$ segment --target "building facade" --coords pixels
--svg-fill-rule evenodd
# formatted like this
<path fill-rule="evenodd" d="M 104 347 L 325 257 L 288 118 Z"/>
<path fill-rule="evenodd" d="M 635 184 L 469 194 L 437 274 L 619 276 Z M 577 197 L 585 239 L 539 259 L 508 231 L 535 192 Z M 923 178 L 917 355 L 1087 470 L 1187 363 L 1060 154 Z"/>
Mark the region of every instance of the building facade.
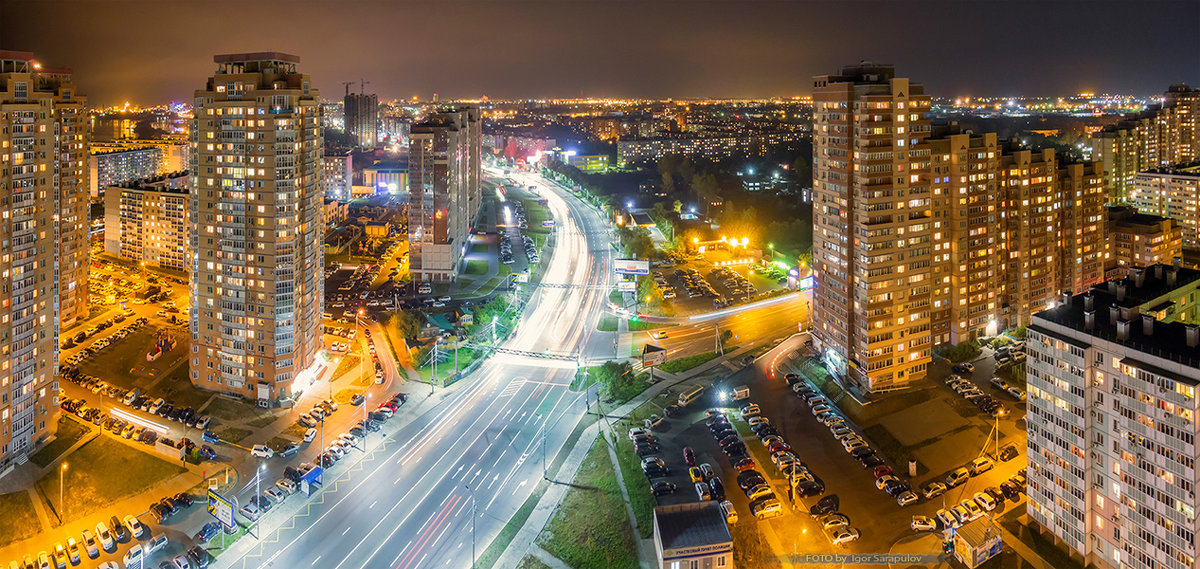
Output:
<path fill-rule="evenodd" d="M 360 147 L 370 149 L 376 147 L 379 139 L 378 133 L 379 107 L 377 95 L 373 94 L 360 94 L 346 93 L 344 100 L 344 106 L 346 133 L 354 137 Z"/>
<path fill-rule="evenodd" d="M 1093 159 L 1109 165 L 1109 188 L 1111 197 L 1119 203 L 1128 200 L 1136 185 L 1136 175 L 1142 171 L 1200 160 L 1200 132 L 1197 128 L 1197 117 L 1200 113 L 1200 90 L 1180 84 L 1171 86 L 1165 94 L 1162 106 L 1131 116 L 1116 124 L 1107 126 L 1092 136 L 1089 141 Z"/>
<path fill-rule="evenodd" d="M 162 149 L 150 146 L 131 146 L 124 144 L 103 144 L 94 146 L 89 156 L 91 175 L 91 197 L 100 197 L 102 191 L 110 186 L 153 177 L 162 173 L 163 155 Z"/>
<path fill-rule="evenodd" d="M 88 178 L 88 126 L 86 100 L 73 84 L 71 69 L 41 67 L 28 52 L 0 51 L 0 149 L 0 201 L 4 215 L 0 221 L 0 276 L 5 284 L 0 290 L 0 448 L 0 470 L 39 448 L 56 429 L 58 414 L 58 332 L 62 328 L 88 312 L 88 275 L 90 251 L 87 238 Z"/>
<path fill-rule="evenodd" d="M 349 199 L 353 179 L 352 160 L 351 153 L 343 153 L 323 156 L 322 160 L 324 172 L 323 178 L 325 197 L 329 199 Z"/>
<path fill-rule="evenodd" d="M 621 140 L 616 143 L 618 165 L 627 165 L 656 161 L 665 156 L 676 154 L 692 157 L 720 159 L 733 155 L 754 156 L 764 155 L 770 150 L 794 144 L 806 137 L 807 133 L 788 131 L 753 133 L 706 136 L 664 137 L 644 139 Z"/>
<path fill-rule="evenodd" d="M 734 568 L 733 541 L 724 515 L 718 501 L 706 501 L 660 506 L 654 508 L 653 540 L 659 569 L 702 569 Z"/>
<path fill-rule="evenodd" d="M 1140 213 L 1133 206 L 1109 206 L 1105 262 L 1105 278 L 1126 277 L 1132 269 L 1158 264 L 1170 264 L 1182 256 L 1182 229 L 1177 221 L 1170 218 Z"/>
<path fill-rule="evenodd" d="M 414 281 L 450 281 L 456 277 L 459 263 L 465 251 L 468 235 L 477 215 L 480 201 L 481 157 L 481 132 L 477 107 L 459 107 L 432 115 L 424 122 L 414 125 L 410 135 L 408 184 L 410 195 L 408 210 L 408 223 L 410 250 L 410 271 Z"/>
<path fill-rule="evenodd" d="M 409 166 L 406 160 L 389 160 L 378 162 L 363 169 L 363 186 L 371 188 L 373 194 L 394 194 L 407 191 L 408 185 Z"/>
<path fill-rule="evenodd" d="M 104 196 L 104 210 L 105 214 L 104 245 L 105 252 L 133 262 L 183 271 L 191 270 L 189 216 L 190 199 L 188 187 L 189 172 L 178 172 L 154 178 L 112 186 L 106 189 Z"/>
<path fill-rule="evenodd" d="M 191 222 L 191 380 L 200 387 L 257 400 L 260 405 L 270 405 L 303 391 L 312 378 L 317 355 L 322 346 L 323 264 L 322 133 L 318 91 L 312 88 L 310 77 L 297 71 L 298 56 L 267 52 L 215 56 L 217 69 L 204 88 L 196 91 L 192 129 Z"/>
<path fill-rule="evenodd" d="M 932 126 L 928 118 L 929 98 L 920 85 L 895 76 L 892 66 L 865 64 L 846 68 L 841 75 L 816 77 L 814 91 L 814 338 L 828 367 L 844 382 L 872 393 L 897 388 L 924 377 L 933 346 L 962 343 L 1028 323 L 1030 315 L 1052 304 L 1061 290 L 1078 290 L 1104 279 L 1105 199 L 1103 163 L 1063 164 L 1051 150 L 1035 151 L 1000 142 L 994 133 L 966 134 L 951 126 Z"/>
<path fill-rule="evenodd" d="M 1193 251 L 1200 250 L 1200 164 L 1176 168 L 1159 168 L 1137 173 L 1135 177 L 1136 183 L 1129 202 L 1143 213 L 1173 218 L 1180 224 L 1182 231 L 1182 248 Z"/>
<path fill-rule="evenodd" d="M 1057 307 L 1034 315 L 1027 337 L 1028 426 L 1028 514 L 1034 528 L 1050 536 L 1080 562 L 1104 569 L 1186 569 L 1194 567 L 1197 553 L 1196 494 L 1196 385 L 1200 382 L 1199 271 L 1159 264 L 1095 286 L 1080 295 L 1065 295 Z"/>

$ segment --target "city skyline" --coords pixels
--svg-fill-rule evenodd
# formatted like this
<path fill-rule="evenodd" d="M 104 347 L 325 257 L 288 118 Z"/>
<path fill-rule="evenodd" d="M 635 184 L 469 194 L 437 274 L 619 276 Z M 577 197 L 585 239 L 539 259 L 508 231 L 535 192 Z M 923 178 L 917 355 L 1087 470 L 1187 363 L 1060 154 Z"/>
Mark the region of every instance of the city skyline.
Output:
<path fill-rule="evenodd" d="M 811 94 L 808 78 L 850 61 L 867 60 L 895 65 L 923 78 L 931 91 L 950 96 L 1058 95 L 1081 92 L 1150 95 L 1173 83 L 1198 81 L 1199 64 L 1180 65 L 1180 54 L 1200 53 L 1200 35 L 1188 27 L 1200 14 L 1200 4 L 1169 0 L 1139 4 L 1135 12 L 1122 2 L 1056 2 L 1045 6 L 1029 2 L 977 2 L 965 6 L 946 2 L 753 2 L 734 5 L 727 2 L 627 4 L 490 3 L 356 2 L 343 11 L 318 10 L 319 4 L 262 2 L 236 5 L 250 19 L 270 12 L 272 20 L 289 24 L 256 31 L 254 39 L 208 34 L 229 10 L 210 3 L 175 2 L 166 6 L 145 2 L 77 3 L 67 12 L 57 3 L 9 2 L 0 8 L 0 34 L 7 49 L 36 52 L 49 65 L 71 65 L 97 106 L 123 103 L 148 104 L 190 99 L 190 78 L 212 72 L 209 54 L 273 50 L 294 53 L 308 63 L 326 97 L 342 93 L 342 82 L 366 80 L 381 99 L 439 98 L 606 97 L 636 98 L 783 97 Z M 50 22 L 77 30 L 67 37 L 45 32 Z M 134 81 L 138 73 L 155 68 L 154 82 Z M 420 46 L 437 46 L 437 59 L 420 55 Z M 1160 34 L 1128 34 L 1128 29 L 1156 29 Z M 848 22 L 858 17 L 853 26 L 828 26 L 819 22 Z M 159 46 L 146 50 L 146 38 Z"/>

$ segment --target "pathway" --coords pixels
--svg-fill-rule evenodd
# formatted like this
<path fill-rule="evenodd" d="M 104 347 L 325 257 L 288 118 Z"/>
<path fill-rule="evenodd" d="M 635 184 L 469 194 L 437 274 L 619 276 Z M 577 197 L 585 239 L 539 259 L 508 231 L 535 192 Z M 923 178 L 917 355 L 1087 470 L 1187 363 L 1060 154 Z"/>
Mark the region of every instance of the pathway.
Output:
<path fill-rule="evenodd" d="M 641 538 L 638 530 L 636 517 L 632 509 L 628 491 L 624 481 L 622 471 L 610 437 L 605 437 L 605 448 L 612 464 L 617 482 L 622 495 L 628 520 L 630 524 L 633 539 L 636 541 L 639 559 L 642 569 L 651 569 L 652 565 L 656 558 L 653 541 Z"/>

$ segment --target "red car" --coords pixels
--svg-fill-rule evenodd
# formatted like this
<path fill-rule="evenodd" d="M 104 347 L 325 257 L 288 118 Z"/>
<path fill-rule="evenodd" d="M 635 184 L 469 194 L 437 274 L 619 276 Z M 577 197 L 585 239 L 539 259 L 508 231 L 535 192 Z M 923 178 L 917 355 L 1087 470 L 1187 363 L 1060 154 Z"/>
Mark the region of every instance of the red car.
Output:
<path fill-rule="evenodd" d="M 689 466 L 694 466 L 696 463 L 694 451 L 691 447 L 684 447 L 683 452 L 685 463 Z"/>
<path fill-rule="evenodd" d="M 755 469 L 756 464 L 752 458 L 747 457 L 737 460 L 733 465 L 738 472 Z"/>
<path fill-rule="evenodd" d="M 874 472 L 877 479 L 884 476 L 893 474 L 892 468 L 886 465 L 876 466 Z"/>

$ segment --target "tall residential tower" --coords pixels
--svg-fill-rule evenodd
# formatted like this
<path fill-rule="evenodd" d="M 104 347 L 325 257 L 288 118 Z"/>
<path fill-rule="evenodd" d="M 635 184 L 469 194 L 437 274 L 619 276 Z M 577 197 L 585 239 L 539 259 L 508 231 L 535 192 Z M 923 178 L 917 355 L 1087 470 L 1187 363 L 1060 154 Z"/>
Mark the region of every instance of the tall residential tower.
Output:
<path fill-rule="evenodd" d="M 88 179 L 86 98 L 80 96 L 72 82 L 71 70 L 45 67 L 35 62 L 32 53 L 0 51 L 0 205 L 3 214 L 0 226 L 0 279 L 4 280 L 0 300 L 0 468 L 42 444 L 55 429 L 57 410 L 57 354 L 59 326 L 70 324 L 88 311 L 88 286 L 89 250 L 87 236 Z"/>
<path fill-rule="evenodd" d="M 410 270 L 414 281 L 453 281 L 466 246 L 466 242 L 480 205 L 481 148 L 482 136 L 478 107 L 465 106 L 444 110 L 413 126 L 410 137 L 409 158 L 409 188 L 411 197 L 409 207 Z"/>
<path fill-rule="evenodd" d="M 267 52 L 215 56 L 216 72 L 195 95 L 195 115 L 191 132 L 193 149 L 191 177 L 191 379 L 198 386 L 256 400 L 267 406 L 304 390 L 322 343 L 323 278 L 322 161 L 323 145 L 318 91 L 311 87 L 310 77 L 297 71 L 298 56 Z"/>

